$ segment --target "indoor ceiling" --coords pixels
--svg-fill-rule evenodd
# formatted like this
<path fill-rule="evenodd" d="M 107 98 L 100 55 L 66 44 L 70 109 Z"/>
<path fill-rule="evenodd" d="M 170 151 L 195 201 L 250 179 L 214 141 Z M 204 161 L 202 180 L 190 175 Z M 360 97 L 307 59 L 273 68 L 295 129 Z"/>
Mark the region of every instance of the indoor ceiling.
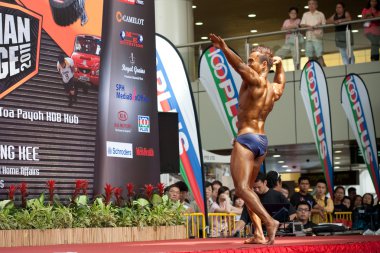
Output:
<path fill-rule="evenodd" d="M 267 0 L 263 2 L 256 0 L 237 0 L 233 1 L 207 0 L 193 0 L 194 7 L 194 22 L 202 22 L 203 25 L 194 25 L 194 42 L 202 41 L 201 37 L 207 36 L 210 33 L 214 33 L 224 38 L 228 38 L 276 31 L 280 30 L 283 22 L 288 16 L 288 11 L 289 7 L 294 6 L 299 9 L 299 16 L 301 19 L 303 13 L 307 11 L 304 7 L 308 1 L 280 0 Z M 304 144 L 273 146 L 269 148 L 266 163 L 267 170 L 275 169 L 280 172 L 321 172 L 321 166 L 314 143 Z M 347 142 L 334 142 L 334 146 L 333 150 L 340 153 L 333 153 L 335 171 L 357 169 L 365 169 L 364 164 L 357 163 L 351 159 L 351 154 L 352 150 L 357 151 L 357 146 L 355 141 Z M 358 19 L 357 15 L 359 14 L 368 1 L 362 0 L 349 1 L 344 2 L 353 19 Z M 320 0 L 318 9 L 324 13 L 327 19 L 334 13 L 336 1 L 326 0 Z M 214 150 L 213 152 L 223 155 L 229 155 L 231 150 Z M 256 14 L 255 18 L 249 18 L 248 14 Z M 251 33 L 250 30 L 257 30 L 257 33 Z M 272 157 L 275 155 L 280 155 L 280 157 Z"/>

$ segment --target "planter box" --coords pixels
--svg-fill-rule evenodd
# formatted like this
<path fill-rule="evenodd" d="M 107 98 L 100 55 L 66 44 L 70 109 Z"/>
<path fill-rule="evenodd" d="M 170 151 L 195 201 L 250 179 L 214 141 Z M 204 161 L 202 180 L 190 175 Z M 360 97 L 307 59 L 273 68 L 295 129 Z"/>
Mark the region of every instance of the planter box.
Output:
<path fill-rule="evenodd" d="M 162 226 L 160 227 L 128 227 L 106 228 L 78 228 L 66 229 L 26 230 L 0 230 L 0 247 L 29 246 L 39 246 L 65 244 L 79 244 L 102 243 L 127 242 L 159 240 L 186 239 L 186 230 L 185 226 Z"/>

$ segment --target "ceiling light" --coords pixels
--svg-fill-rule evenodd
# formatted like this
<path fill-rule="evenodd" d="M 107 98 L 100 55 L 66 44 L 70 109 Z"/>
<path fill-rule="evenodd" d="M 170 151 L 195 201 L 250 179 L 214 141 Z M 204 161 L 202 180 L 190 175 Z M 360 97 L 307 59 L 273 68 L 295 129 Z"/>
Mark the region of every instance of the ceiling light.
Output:
<path fill-rule="evenodd" d="M 203 25 L 203 22 L 197 22 L 194 24 L 198 26 Z"/>
<path fill-rule="evenodd" d="M 342 151 L 340 150 L 335 150 L 337 151 L 333 152 L 337 154 L 338 153 L 342 153 Z"/>
<path fill-rule="evenodd" d="M 339 166 L 334 166 L 334 169 L 339 169 L 341 167 Z"/>
<path fill-rule="evenodd" d="M 201 37 L 202 40 L 207 40 L 209 38 L 206 36 Z"/>
<path fill-rule="evenodd" d="M 309 7 L 308 6 L 304 6 L 304 9 L 309 9 Z"/>
<path fill-rule="evenodd" d="M 288 168 L 288 165 L 282 165 L 282 168 Z"/>
<path fill-rule="evenodd" d="M 340 162 L 334 162 L 334 164 L 338 164 L 337 165 L 342 163 Z"/>
<path fill-rule="evenodd" d="M 352 30 L 352 33 L 358 33 L 360 31 L 358 30 Z"/>
<path fill-rule="evenodd" d="M 196 5 L 192 5 L 193 10 L 194 9 L 198 7 Z"/>
<path fill-rule="evenodd" d="M 256 17 L 256 14 L 248 14 L 249 19 L 250 18 L 252 18 Z"/>
<path fill-rule="evenodd" d="M 305 52 L 305 49 L 301 49 L 301 52 Z"/>
<path fill-rule="evenodd" d="M 281 155 L 273 155 L 273 157 L 281 157 Z"/>
<path fill-rule="evenodd" d="M 359 18 L 362 18 L 362 15 L 360 14 L 356 16 Z"/>
<path fill-rule="evenodd" d="M 293 170 L 289 169 L 284 170 L 287 172 L 291 172 Z"/>
<path fill-rule="evenodd" d="M 283 161 L 278 161 L 278 163 L 282 164 L 283 163 L 285 162 Z"/>
<path fill-rule="evenodd" d="M 257 30 L 255 29 L 249 31 L 252 33 L 257 33 Z"/>
<path fill-rule="evenodd" d="M 336 160 L 340 160 L 342 158 L 340 157 L 335 157 Z"/>
<path fill-rule="evenodd" d="M 256 43 L 253 43 L 252 46 L 258 46 L 260 44 Z"/>

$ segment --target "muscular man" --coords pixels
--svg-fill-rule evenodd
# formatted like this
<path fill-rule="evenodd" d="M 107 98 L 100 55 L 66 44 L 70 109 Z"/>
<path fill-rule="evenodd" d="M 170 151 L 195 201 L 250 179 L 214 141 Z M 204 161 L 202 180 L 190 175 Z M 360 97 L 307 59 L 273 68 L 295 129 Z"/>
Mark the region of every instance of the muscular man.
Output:
<path fill-rule="evenodd" d="M 253 222 L 256 227 L 254 237 L 245 241 L 245 243 L 269 244 L 273 244 L 279 222 L 274 220 L 267 212 L 261 203 L 256 193 L 252 191 L 253 185 L 262 163 L 265 157 L 268 143 L 264 128 L 265 121 L 274 106 L 274 102 L 281 98 L 285 84 L 285 77 L 281 57 L 272 57 L 272 53 L 269 48 L 261 46 L 253 48 L 248 60 L 248 64 L 245 64 L 240 57 L 230 50 L 222 38 L 213 34 L 209 34 L 210 39 L 213 43 L 214 47 L 221 49 L 232 66 L 241 76 L 243 81 L 239 93 L 238 124 L 237 122 L 238 135 L 234 143 L 231 158 L 231 172 L 237 195 L 241 197 L 246 204 Z M 268 74 L 273 64 L 277 66 L 274 78 L 274 83 L 270 83 L 268 79 Z M 262 230 L 261 219 L 266 226 L 268 234 L 268 241 L 266 241 Z"/>

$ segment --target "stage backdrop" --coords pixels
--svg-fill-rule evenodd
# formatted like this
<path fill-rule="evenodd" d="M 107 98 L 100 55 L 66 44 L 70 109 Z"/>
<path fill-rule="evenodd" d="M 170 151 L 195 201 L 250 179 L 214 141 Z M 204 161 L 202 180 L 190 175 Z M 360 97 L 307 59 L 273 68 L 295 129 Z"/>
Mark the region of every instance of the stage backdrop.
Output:
<path fill-rule="evenodd" d="M 7 188 L 12 184 L 28 183 L 30 195 L 40 194 L 46 187 L 46 180 L 53 179 L 57 181 L 57 193 L 64 197 L 72 194 L 76 179 L 84 179 L 89 181 L 88 193 L 93 194 L 94 184 L 95 164 L 99 163 L 96 169 L 98 194 L 106 183 L 110 183 L 114 186 L 122 186 L 129 181 L 136 184 L 155 183 L 159 181 L 158 139 L 155 67 L 154 10 L 153 1 L 129 0 L 106 1 L 100 0 L 70 0 L 60 1 L 34 0 L 0 0 L 0 16 L 1 20 L 0 39 L 1 60 L 0 79 L 0 180 L 0 198 L 7 194 Z M 76 83 L 79 88 L 77 98 L 70 104 L 62 82 L 62 77 L 57 70 L 57 60 L 60 53 L 72 59 Z M 99 110 L 100 116 L 98 125 L 98 90 L 101 91 Z M 105 35 L 106 40 L 102 41 L 102 30 Z M 104 63 L 100 66 L 101 57 Z"/>
<path fill-rule="evenodd" d="M 76 0 L 67 1 L 50 5 L 49 0 L 25 0 L 17 1 L 0 1 L 0 45 L 1 55 L 0 88 L 0 199 L 6 198 L 7 190 L 11 184 L 18 185 L 22 182 L 28 182 L 30 197 L 40 194 L 46 187 L 46 181 L 54 178 L 57 182 L 57 193 L 63 196 L 72 195 L 75 179 L 86 179 L 89 183 L 88 193 L 92 194 L 94 171 L 96 128 L 98 110 L 98 84 L 101 41 L 102 14 L 103 0 L 86 1 L 85 13 Z M 57 70 L 57 60 L 59 53 L 73 59 L 76 77 L 86 82 L 81 82 L 76 101 L 69 108 L 67 95 L 64 89 L 61 76 Z M 71 15 L 62 24 L 62 16 L 71 11 Z M 87 22 L 81 22 L 82 13 L 87 15 Z"/>
<path fill-rule="evenodd" d="M 331 129 L 330 107 L 329 103 L 328 90 L 325 75 L 322 68 L 318 62 L 311 60 L 306 63 L 302 71 L 301 78 L 300 92 L 304 103 L 318 153 L 325 177 L 330 195 L 333 196 L 334 185 L 333 176 L 332 136 Z"/>
<path fill-rule="evenodd" d="M 377 196 L 380 196 L 380 191 L 379 187 L 380 183 L 378 157 L 377 152 L 375 128 L 369 95 L 364 82 L 357 74 L 349 74 L 344 78 L 341 88 L 341 103 L 342 105 L 360 149 L 363 155 L 364 160 L 375 188 Z"/>

